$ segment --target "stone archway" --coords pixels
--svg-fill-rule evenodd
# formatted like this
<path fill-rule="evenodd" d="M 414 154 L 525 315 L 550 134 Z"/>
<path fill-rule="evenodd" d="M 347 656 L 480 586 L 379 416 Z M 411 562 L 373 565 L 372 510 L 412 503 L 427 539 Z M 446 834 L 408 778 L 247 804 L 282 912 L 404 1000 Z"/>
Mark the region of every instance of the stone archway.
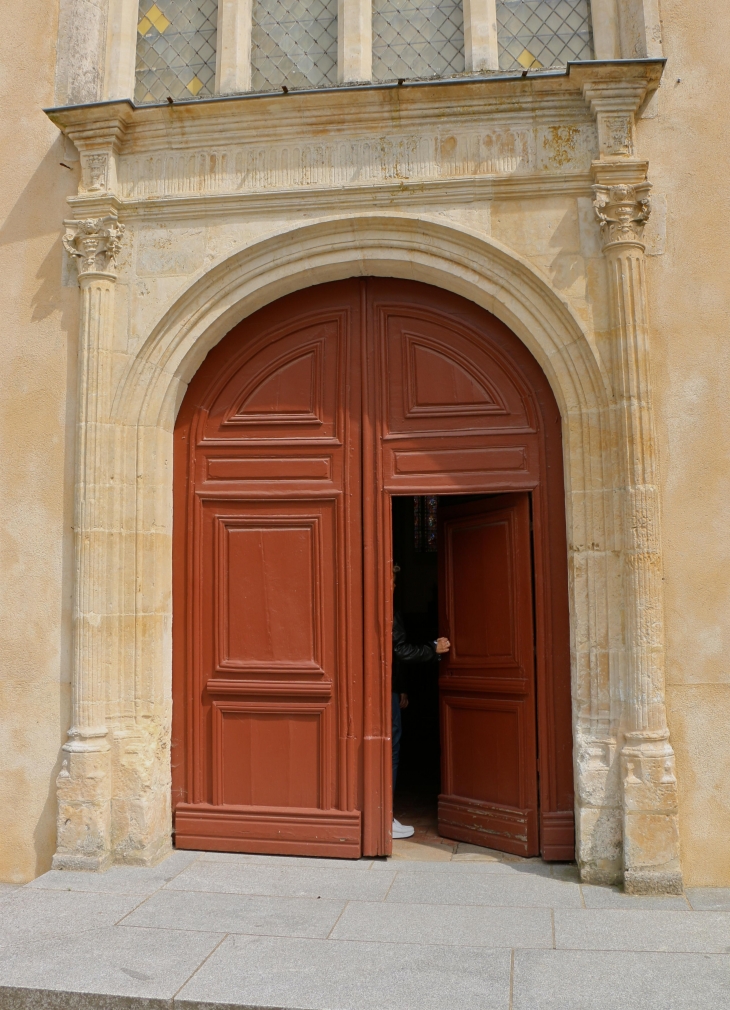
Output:
<path fill-rule="evenodd" d="M 79 252 L 82 295 L 82 394 L 80 401 L 77 500 L 77 571 L 74 660 L 74 720 L 59 781 L 59 840 L 54 865 L 100 867 L 112 860 L 154 862 L 170 845 L 169 777 L 171 569 L 171 431 L 186 385 L 209 350 L 237 322 L 265 303 L 301 287 L 354 275 L 409 277 L 451 290 L 490 310 L 522 339 L 542 367 L 554 391 L 563 419 L 569 559 L 578 860 L 585 880 L 624 880 L 635 890 L 675 889 L 680 885 L 676 817 L 676 785 L 664 711 L 663 644 L 659 539 L 644 322 L 642 221 L 632 192 L 622 196 L 629 213 L 623 233 L 610 224 L 620 213 L 621 194 L 610 192 L 600 199 L 613 294 L 615 351 L 611 375 L 569 305 L 530 264 L 495 242 L 431 218 L 374 214 L 324 221 L 270 237 L 236 253 L 198 278 L 165 314 L 141 346 L 120 368 L 112 354 L 113 253 L 118 236 L 92 221 L 86 235 L 100 232 L 98 256 Z"/>

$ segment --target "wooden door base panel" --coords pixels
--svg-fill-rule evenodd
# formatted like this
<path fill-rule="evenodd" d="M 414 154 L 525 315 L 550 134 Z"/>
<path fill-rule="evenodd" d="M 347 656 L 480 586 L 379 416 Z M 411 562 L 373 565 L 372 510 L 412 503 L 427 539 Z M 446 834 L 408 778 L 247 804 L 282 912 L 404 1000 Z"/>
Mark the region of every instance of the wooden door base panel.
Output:
<path fill-rule="evenodd" d="M 546 812 L 541 812 L 540 819 L 541 831 L 540 831 L 542 855 L 546 861 L 564 862 L 572 862 L 575 858 L 575 835 L 574 812 L 570 811 Z"/>
<path fill-rule="evenodd" d="M 353 858 L 360 857 L 361 812 L 299 808 L 242 807 L 202 804 L 177 804 L 175 816 L 175 844 L 177 848 L 236 852 Z"/>
<path fill-rule="evenodd" d="M 438 801 L 438 832 L 445 837 L 525 857 L 539 854 L 538 850 L 530 846 L 528 840 L 536 837 L 534 811 L 498 806 L 463 798 L 456 798 L 440 795 Z"/>

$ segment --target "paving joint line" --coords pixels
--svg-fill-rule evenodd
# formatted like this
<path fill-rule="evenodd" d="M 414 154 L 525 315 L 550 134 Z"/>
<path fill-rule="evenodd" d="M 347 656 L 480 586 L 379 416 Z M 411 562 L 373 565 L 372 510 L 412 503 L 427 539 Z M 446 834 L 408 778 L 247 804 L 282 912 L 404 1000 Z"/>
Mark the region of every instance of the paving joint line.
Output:
<path fill-rule="evenodd" d="M 230 933 L 226 932 L 205 957 L 185 980 L 179 988 L 173 994 L 170 1000 L 171 1007 L 173 1007 L 178 996 L 182 990 L 192 979 L 195 975 L 218 949 L 222 943 L 226 940 Z"/>
<path fill-rule="evenodd" d="M 345 911 L 350 902 L 350 899 L 346 899 L 342 909 L 337 918 L 335 922 L 327 935 L 324 939 L 328 939 L 332 938 L 332 934 L 337 925 L 344 914 Z"/>

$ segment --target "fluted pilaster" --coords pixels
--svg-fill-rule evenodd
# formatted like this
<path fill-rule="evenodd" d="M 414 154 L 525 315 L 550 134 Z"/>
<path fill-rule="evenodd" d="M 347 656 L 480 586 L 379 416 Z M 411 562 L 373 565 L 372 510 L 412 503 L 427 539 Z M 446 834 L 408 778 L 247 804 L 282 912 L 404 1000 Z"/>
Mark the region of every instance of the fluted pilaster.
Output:
<path fill-rule="evenodd" d="M 113 442 L 109 422 L 111 370 L 110 363 L 113 336 L 115 263 L 124 229 L 111 214 L 101 218 L 66 222 L 64 248 L 77 261 L 81 299 L 79 346 L 79 390 L 76 445 L 75 579 L 72 685 L 72 723 L 64 749 L 64 759 L 57 783 L 59 804 L 57 849 L 53 867 L 99 869 L 110 861 L 111 767 L 105 710 L 110 641 L 106 596 L 110 559 L 109 495 L 104 492 L 113 472 Z"/>
<path fill-rule="evenodd" d="M 644 163 L 595 164 L 594 207 L 601 230 L 608 271 L 612 325 L 612 376 L 619 417 L 619 452 L 622 477 L 623 575 L 627 654 L 622 771 L 624 798 L 624 878 L 626 890 L 637 892 L 674 892 L 682 889 L 679 855 L 677 788 L 665 706 L 664 633 L 660 519 L 655 436 L 651 395 L 643 228 L 650 215 L 650 188 Z"/>

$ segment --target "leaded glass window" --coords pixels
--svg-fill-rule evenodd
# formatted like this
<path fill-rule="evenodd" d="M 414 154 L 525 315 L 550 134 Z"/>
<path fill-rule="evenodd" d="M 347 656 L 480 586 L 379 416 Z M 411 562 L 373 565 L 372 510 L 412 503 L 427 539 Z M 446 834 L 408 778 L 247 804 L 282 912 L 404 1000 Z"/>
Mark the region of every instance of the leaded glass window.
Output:
<path fill-rule="evenodd" d="M 499 66 L 501 70 L 536 69 L 567 65 L 568 61 L 593 59 L 591 17 L 589 0 L 497 0 L 497 11 Z"/>
<path fill-rule="evenodd" d="M 461 0 L 373 0 L 373 81 L 454 76 L 465 72 L 463 14 Z"/>
<path fill-rule="evenodd" d="M 137 30 L 135 101 L 139 104 L 165 101 L 169 97 L 178 100 L 208 97 L 214 95 L 215 81 L 217 19 L 217 0 L 149 0 L 141 0 Z"/>
<path fill-rule="evenodd" d="M 337 0 L 253 0 L 252 51 L 252 87 L 254 91 L 280 90 L 284 86 L 291 88 L 308 88 L 334 85 L 337 78 Z"/>

